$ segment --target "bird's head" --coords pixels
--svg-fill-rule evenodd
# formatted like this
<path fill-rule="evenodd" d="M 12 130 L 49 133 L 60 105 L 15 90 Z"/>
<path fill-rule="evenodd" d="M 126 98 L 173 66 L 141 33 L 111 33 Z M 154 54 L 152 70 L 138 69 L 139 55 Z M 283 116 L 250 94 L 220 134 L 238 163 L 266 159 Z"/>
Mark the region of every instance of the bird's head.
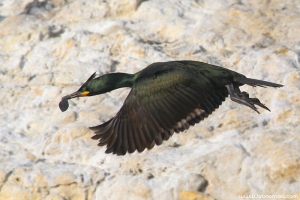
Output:
<path fill-rule="evenodd" d="M 64 111 L 63 112 L 67 110 L 69 106 L 68 101 L 70 99 L 78 97 L 91 96 L 98 94 L 99 94 L 99 91 L 97 91 L 95 81 L 96 73 L 97 72 L 93 73 L 83 85 L 75 92 L 68 95 L 64 96 L 59 104 L 61 111 Z"/>
<path fill-rule="evenodd" d="M 68 95 L 62 98 L 69 99 L 75 98 L 77 97 L 92 96 L 98 94 L 98 90 L 97 92 L 94 81 L 96 76 L 96 72 L 94 73 L 93 73 L 81 87 L 75 92 Z"/>
<path fill-rule="evenodd" d="M 113 90 L 122 87 L 131 87 L 133 83 L 134 79 L 134 75 L 121 73 L 116 73 L 106 74 L 96 78 L 96 73 L 95 71 L 88 79 L 76 92 L 70 94 L 63 97 L 59 105 L 60 108 L 63 112 L 68 109 L 68 100 L 74 98 L 78 97 L 91 96 L 102 94 Z"/>

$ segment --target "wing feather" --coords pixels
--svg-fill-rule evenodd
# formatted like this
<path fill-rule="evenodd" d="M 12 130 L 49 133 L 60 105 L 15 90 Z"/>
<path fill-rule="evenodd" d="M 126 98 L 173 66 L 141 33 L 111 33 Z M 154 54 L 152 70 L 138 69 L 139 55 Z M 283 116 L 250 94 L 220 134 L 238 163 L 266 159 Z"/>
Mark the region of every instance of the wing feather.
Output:
<path fill-rule="evenodd" d="M 120 129 L 119 127 L 120 123 L 121 120 L 115 120 L 116 122 L 114 126 L 114 128 L 113 133 L 111 137 L 108 141 L 107 144 L 107 148 L 106 152 L 109 153 L 113 152 L 115 148 L 116 149 L 119 149 L 120 147 L 121 142 L 122 134 L 120 135 L 118 134 Z"/>
<path fill-rule="evenodd" d="M 145 105 L 146 108 L 148 112 L 147 111 L 148 116 L 148 120 L 149 119 L 151 123 L 148 123 L 146 124 L 150 126 L 148 127 L 152 129 L 151 132 L 153 134 L 153 138 L 155 138 L 158 134 L 159 133 L 160 133 L 162 129 L 155 115 L 157 113 L 151 112 L 151 107 L 148 106 L 150 105 Z"/>
<path fill-rule="evenodd" d="M 154 123 L 151 116 L 150 117 L 150 112 L 148 112 L 146 106 L 144 106 L 139 108 L 139 116 L 141 116 L 142 122 L 142 131 L 145 135 L 147 142 L 147 143 L 151 143 L 154 139 L 154 133 L 159 131 L 158 129 L 157 131 L 153 128 L 157 127 L 152 124 Z"/>
<path fill-rule="evenodd" d="M 141 152 L 146 148 L 147 142 L 145 138 L 144 134 L 139 134 L 143 132 L 142 131 L 140 128 L 141 124 L 139 121 L 139 119 L 137 115 L 136 114 L 133 118 L 132 125 L 134 129 L 134 133 L 133 133 L 136 139 L 135 138 L 136 144 L 136 145 L 138 152 Z"/>
<path fill-rule="evenodd" d="M 155 137 L 155 141 L 156 145 L 158 145 L 162 144 L 163 140 L 161 136 L 161 134 L 158 134 L 156 138 Z"/>
<path fill-rule="evenodd" d="M 169 114 L 170 112 L 170 119 L 172 119 L 175 125 L 178 121 L 180 121 L 182 117 L 182 115 L 181 111 L 175 110 L 174 109 L 175 107 L 176 109 L 178 105 L 176 104 L 175 100 L 169 101 L 167 100 L 169 99 L 161 99 L 161 102 L 164 107 Z"/>
<path fill-rule="evenodd" d="M 153 148 L 155 145 L 155 141 L 152 142 L 147 145 L 147 149 L 149 150 Z"/>
<path fill-rule="evenodd" d="M 99 144 L 97 145 L 102 146 L 106 145 L 111 137 L 115 137 L 113 136 L 114 134 L 114 130 L 112 129 L 114 129 L 113 125 L 114 125 L 116 121 L 115 119 L 111 121 L 107 126 L 108 127 L 105 132 L 104 132 L 102 137 L 99 141 Z"/>
<path fill-rule="evenodd" d="M 108 121 L 98 126 L 90 127 L 90 129 L 94 131 L 96 135 L 93 136 L 92 139 L 100 139 L 103 135 L 110 127 L 109 125 L 113 119 L 113 118 Z"/>
<path fill-rule="evenodd" d="M 122 125 L 120 131 L 119 129 L 119 134 L 122 134 L 123 136 L 122 146 L 120 151 L 116 152 L 113 153 L 117 153 L 119 155 L 125 155 L 128 150 L 128 137 L 127 126 L 127 122 L 124 120 L 122 120 Z"/>
<path fill-rule="evenodd" d="M 129 153 L 133 153 L 136 149 L 136 145 L 135 142 L 136 142 L 134 138 L 133 131 L 133 127 L 131 122 L 132 122 L 131 118 L 128 118 L 127 121 L 128 125 L 127 123 L 127 131 L 128 135 L 127 139 L 128 143 L 128 151 Z"/>

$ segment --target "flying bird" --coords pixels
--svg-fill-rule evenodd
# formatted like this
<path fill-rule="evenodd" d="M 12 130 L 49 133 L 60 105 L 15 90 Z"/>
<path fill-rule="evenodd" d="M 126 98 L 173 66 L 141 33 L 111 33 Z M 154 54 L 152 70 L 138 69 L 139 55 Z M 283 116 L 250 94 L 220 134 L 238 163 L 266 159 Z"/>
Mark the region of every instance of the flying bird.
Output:
<path fill-rule="evenodd" d="M 271 111 L 256 98 L 250 98 L 248 93 L 240 91 L 239 86 L 246 84 L 251 86 L 272 87 L 281 87 L 284 85 L 248 78 L 241 74 L 225 68 L 201 62 L 193 61 L 171 61 L 154 63 L 134 74 L 118 73 L 105 74 L 96 78 L 96 73 L 92 74 L 86 82 L 75 92 L 69 95 L 63 97 L 59 105 L 62 112 L 66 111 L 69 105 L 67 100 L 77 97 L 92 96 L 102 94 L 123 87 L 131 87 L 131 90 L 123 105 L 115 116 L 103 124 L 89 128 L 96 134 L 91 138 L 99 141 L 99 146 L 107 146 L 106 153 L 111 153 L 119 155 L 123 155 L 136 151 L 141 152 L 145 149 L 151 149 L 156 145 L 162 144 L 163 140 L 167 140 L 172 136 L 174 132 L 179 133 L 200 122 L 220 106 L 227 96 L 229 95 L 232 101 L 249 107 L 259 113 L 255 105 Z"/>

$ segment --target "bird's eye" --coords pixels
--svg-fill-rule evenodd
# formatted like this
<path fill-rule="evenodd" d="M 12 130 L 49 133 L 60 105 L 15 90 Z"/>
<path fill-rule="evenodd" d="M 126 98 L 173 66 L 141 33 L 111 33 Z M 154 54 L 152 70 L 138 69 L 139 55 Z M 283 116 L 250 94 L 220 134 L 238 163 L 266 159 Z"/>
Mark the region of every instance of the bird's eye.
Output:
<path fill-rule="evenodd" d="M 83 93 L 85 91 L 87 91 L 87 87 L 83 87 L 82 89 Z"/>
<path fill-rule="evenodd" d="M 78 91 L 83 92 L 88 91 L 87 87 L 85 85 L 84 87 L 80 87 Z"/>

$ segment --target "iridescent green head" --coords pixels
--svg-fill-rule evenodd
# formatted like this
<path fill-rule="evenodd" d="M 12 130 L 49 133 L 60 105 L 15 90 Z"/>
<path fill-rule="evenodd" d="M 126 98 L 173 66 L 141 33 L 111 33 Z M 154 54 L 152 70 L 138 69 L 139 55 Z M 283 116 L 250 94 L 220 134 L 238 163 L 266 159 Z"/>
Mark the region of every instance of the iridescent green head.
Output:
<path fill-rule="evenodd" d="M 68 99 L 71 99 L 76 97 L 91 96 L 90 82 L 96 77 L 96 73 L 97 72 L 93 73 L 83 85 L 75 92 L 71 94 L 67 95 L 63 97 L 59 104 L 59 106 L 62 112 L 66 111 L 67 110 L 69 106 L 68 101 Z"/>
<path fill-rule="evenodd" d="M 120 73 L 116 73 L 106 74 L 96 78 L 96 73 L 95 71 L 88 79 L 77 91 L 71 94 L 64 96 L 59 104 L 59 106 L 62 112 L 66 111 L 68 109 L 69 103 L 68 105 L 68 100 L 73 98 L 80 97 L 90 96 L 102 94 L 113 90 L 118 88 L 125 87 L 130 87 L 132 86 L 135 79 L 134 80 L 134 75 L 130 74 Z"/>

